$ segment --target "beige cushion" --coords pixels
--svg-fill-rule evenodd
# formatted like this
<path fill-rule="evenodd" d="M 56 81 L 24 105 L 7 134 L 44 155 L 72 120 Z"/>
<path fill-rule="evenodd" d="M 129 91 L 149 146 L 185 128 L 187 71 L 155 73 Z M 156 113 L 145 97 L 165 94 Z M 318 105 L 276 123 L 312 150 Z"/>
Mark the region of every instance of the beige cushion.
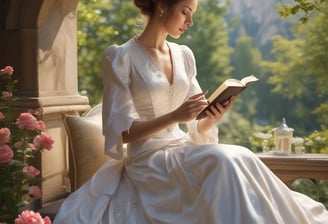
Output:
<path fill-rule="evenodd" d="M 102 134 L 102 128 L 101 115 L 98 115 L 89 117 L 71 116 L 69 115 L 65 117 L 65 125 L 69 139 L 70 157 L 70 175 L 72 191 L 73 191 L 80 187 L 86 181 L 106 162 L 111 158 L 104 154 L 104 137 Z"/>

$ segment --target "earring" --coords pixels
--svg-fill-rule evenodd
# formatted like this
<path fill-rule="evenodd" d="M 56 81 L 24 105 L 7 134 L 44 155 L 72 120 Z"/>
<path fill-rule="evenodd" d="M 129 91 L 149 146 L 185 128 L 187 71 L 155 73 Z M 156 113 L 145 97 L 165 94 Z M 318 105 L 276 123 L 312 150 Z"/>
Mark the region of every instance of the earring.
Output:
<path fill-rule="evenodd" d="M 163 11 L 162 9 L 159 15 L 161 17 L 162 17 L 164 12 Z"/>

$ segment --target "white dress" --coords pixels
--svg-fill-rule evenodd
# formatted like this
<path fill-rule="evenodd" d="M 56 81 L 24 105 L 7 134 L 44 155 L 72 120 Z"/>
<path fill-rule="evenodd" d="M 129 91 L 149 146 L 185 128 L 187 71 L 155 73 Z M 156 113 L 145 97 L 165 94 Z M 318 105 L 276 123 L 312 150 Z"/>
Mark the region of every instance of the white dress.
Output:
<path fill-rule="evenodd" d="M 168 42 L 174 63 L 173 67 L 174 71 L 173 84 L 169 83 L 165 76 L 156 65 L 144 48 L 134 38 L 124 44 L 112 46 L 107 49 L 103 56 L 104 90 L 103 109 L 103 131 L 105 138 L 105 152 L 113 158 L 97 171 L 95 175 L 78 190 L 70 195 L 65 201 L 55 219 L 54 224 L 206 224 L 305 224 L 328 223 L 328 212 L 323 205 L 302 194 L 292 191 L 265 166 L 249 149 L 234 145 L 218 144 L 218 132 L 216 127 L 202 136 L 197 131 L 196 126 L 197 120 L 187 123 L 188 131 L 182 131 L 178 125 L 173 125 L 146 140 L 129 144 L 125 153 L 121 137 L 122 131 L 128 130 L 134 120 L 147 120 L 165 114 L 181 105 L 183 101 L 193 94 L 202 92 L 197 82 L 194 56 L 188 47 Z"/>

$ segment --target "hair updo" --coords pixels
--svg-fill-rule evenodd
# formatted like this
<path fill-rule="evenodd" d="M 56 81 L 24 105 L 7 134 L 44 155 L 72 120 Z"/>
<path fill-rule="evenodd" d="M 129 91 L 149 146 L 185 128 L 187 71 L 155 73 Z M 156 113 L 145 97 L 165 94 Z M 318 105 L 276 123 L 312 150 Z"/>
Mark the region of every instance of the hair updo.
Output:
<path fill-rule="evenodd" d="M 153 15 L 153 14 L 155 10 L 155 0 L 134 0 L 134 3 L 136 6 L 140 11 L 143 15 L 149 16 Z"/>
<path fill-rule="evenodd" d="M 156 4 L 160 2 L 165 5 L 169 8 L 181 0 L 134 0 L 134 3 L 136 6 L 140 11 L 143 15 L 150 17 L 155 13 L 156 8 Z"/>

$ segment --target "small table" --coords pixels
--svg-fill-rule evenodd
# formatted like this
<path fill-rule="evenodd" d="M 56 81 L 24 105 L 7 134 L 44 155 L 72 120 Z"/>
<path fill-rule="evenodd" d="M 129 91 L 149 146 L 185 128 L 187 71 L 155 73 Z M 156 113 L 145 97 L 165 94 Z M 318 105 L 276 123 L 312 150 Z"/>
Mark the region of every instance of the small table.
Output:
<path fill-rule="evenodd" d="M 257 153 L 258 157 L 270 168 L 286 185 L 290 187 L 293 182 L 297 179 L 306 178 L 304 179 L 319 180 L 324 180 L 328 181 L 328 154 L 303 154 L 299 155 L 295 154 L 285 155 L 279 155 L 274 153 L 268 152 L 270 153 Z"/>

